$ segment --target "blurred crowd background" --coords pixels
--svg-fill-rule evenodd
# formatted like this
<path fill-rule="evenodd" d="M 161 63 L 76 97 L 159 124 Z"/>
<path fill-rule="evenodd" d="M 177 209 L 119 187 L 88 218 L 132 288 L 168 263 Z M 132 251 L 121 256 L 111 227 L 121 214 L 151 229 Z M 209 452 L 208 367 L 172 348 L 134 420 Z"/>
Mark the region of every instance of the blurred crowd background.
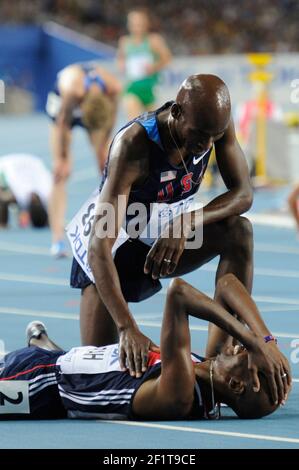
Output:
<path fill-rule="evenodd" d="M 218 75 L 228 84 L 232 99 L 232 108 L 239 140 L 246 154 L 252 175 L 262 175 L 264 179 L 292 182 L 299 181 L 299 162 L 297 157 L 299 150 L 299 0 L 293 0 L 184 0 L 165 0 L 161 1 L 137 0 L 0 0 L 0 42 L 2 46 L 0 57 L 0 85 L 5 85 L 5 106 L 0 106 L 0 115 L 40 113 L 43 118 L 48 92 L 53 88 L 58 72 L 70 64 L 78 62 L 97 61 L 117 77 L 125 88 L 127 79 L 117 66 L 117 48 L 120 38 L 127 33 L 127 14 L 134 8 L 145 8 L 150 17 L 151 31 L 160 33 L 171 51 L 172 59 L 160 72 L 155 88 L 156 106 L 175 97 L 179 86 L 186 77 L 194 73 L 210 73 Z M 121 95 L 117 124 L 122 125 L 127 118 Z"/>
<path fill-rule="evenodd" d="M 174 54 L 211 54 L 257 52 L 265 51 L 270 52 L 293 52 L 299 50 L 299 0 L 224 0 L 220 2 L 216 0 L 166 0 L 153 2 L 129 0 L 0 0 L 0 17 L 2 23 L 15 24 L 22 24 L 40 23 L 51 20 L 85 34 L 93 38 L 115 46 L 120 35 L 124 34 L 126 27 L 126 12 L 137 5 L 149 7 L 152 18 L 152 26 L 154 30 L 162 31 Z"/>

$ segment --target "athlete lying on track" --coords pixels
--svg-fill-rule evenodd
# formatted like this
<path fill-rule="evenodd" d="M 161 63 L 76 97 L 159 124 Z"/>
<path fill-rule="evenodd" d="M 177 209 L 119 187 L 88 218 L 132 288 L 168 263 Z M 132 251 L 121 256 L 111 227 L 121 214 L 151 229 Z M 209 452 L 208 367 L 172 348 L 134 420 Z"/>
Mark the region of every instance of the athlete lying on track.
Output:
<path fill-rule="evenodd" d="M 259 313 L 256 306 L 243 285 L 232 274 L 226 274 L 218 282 L 214 301 L 181 279 L 175 279 L 168 288 L 161 333 L 161 353 L 149 352 L 146 372 L 139 378 L 120 368 L 118 345 L 88 346 L 74 348 L 66 353 L 58 348 L 48 337 L 44 325 L 39 322 L 32 322 L 27 329 L 28 347 L 5 355 L 0 364 L 0 415 L 2 419 L 13 418 L 42 419 L 70 417 L 75 418 L 132 419 L 197 419 L 218 417 L 219 403 L 224 403 L 231 407 L 240 418 L 259 418 L 274 412 L 280 404 L 284 404 L 291 386 L 291 374 L 287 359 L 282 355 Z M 191 353 L 189 316 L 209 321 L 209 335 L 205 359 Z"/>

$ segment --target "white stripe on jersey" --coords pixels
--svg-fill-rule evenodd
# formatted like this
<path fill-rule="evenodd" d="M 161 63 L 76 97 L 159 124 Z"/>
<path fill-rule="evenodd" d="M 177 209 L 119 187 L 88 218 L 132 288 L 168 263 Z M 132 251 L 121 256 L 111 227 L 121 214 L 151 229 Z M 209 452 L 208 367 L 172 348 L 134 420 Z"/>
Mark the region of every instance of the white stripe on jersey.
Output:
<path fill-rule="evenodd" d="M 36 389 L 32 391 L 29 391 L 29 395 L 30 397 L 35 395 L 45 388 L 53 385 L 57 385 L 57 381 L 53 379 L 53 380 L 46 381 L 45 383 L 41 384 L 41 386 Z"/>
<path fill-rule="evenodd" d="M 67 393 L 60 391 L 60 396 L 68 399 L 73 402 L 85 405 L 92 405 L 90 406 L 96 405 L 100 405 L 102 406 L 114 404 L 129 404 L 130 402 L 130 400 L 113 400 L 112 402 L 110 401 L 94 401 L 82 400 L 78 399 Z"/>
<path fill-rule="evenodd" d="M 123 392 L 116 395 L 111 396 L 106 393 L 107 394 L 102 395 L 101 391 L 95 395 L 91 396 L 87 396 L 82 394 L 79 392 L 68 391 L 64 389 L 60 384 L 58 387 L 60 392 L 66 393 L 74 397 L 74 398 L 78 398 L 85 401 L 89 401 L 91 402 L 96 400 L 97 401 L 105 401 L 110 400 L 111 402 L 115 402 L 115 400 L 126 399 L 131 399 L 132 395 L 135 391 L 135 389 L 130 392 L 122 391 Z"/>
<path fill-rule="evenodd" d="M 105 402 L 110 401 L 108 402 L 114 403 L 118 400 L 125 400 L 129 402 L 132 396 L 132 394 L 128 395 L 103 396 L 86 397 L 82 396 L 79 394 L 74 394 L 66 391 L 62 389 L 59 389 L 59 392 L 66 393 L 74 398 L 78 398 L 87 403 L 98 403 L 106 401 Z"/>
<path fill-rule="evenodd" d="M 75 392 L 77 391 L 68 392 L 66 393 L 71 393 L 75 395 L 77 395 L 89 397 L 103 395 L 105 396 L 111 394 L 120 395 L 127 394 L 131 394 L 136 390 L 134 389 L 123 389 L 119 390 L 111 389 L 109 390 L 104 390 L 96 392 Z M 61 385 L 59 385 L 59 389 L 65 391 Z"/>
<path fill-rule="evenodd" d="M 38 376 L 33 379 L 29 380 L 29 386 L 30 390 L 31 390 L 37 387 L 42 382 L 49 379 L 50 378 L 56 378 L 56 374 L 54 373 L 49 373 L 47 374 L 43 374 Z"/>

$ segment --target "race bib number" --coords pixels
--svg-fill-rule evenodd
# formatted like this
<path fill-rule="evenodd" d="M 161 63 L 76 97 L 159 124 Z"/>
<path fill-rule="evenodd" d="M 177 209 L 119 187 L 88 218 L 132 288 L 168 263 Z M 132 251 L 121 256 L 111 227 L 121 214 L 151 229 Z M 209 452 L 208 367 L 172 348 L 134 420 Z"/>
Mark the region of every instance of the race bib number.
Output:
<path fill-rule="evenodd" d="M 164 231 L 169 225 L 174 218 L 182 214 L 190 214 L 191 212 L 196 210 L 198 213 L 198 217 L 201 217 L 201 212 L 203 205 L 202 203 L 196 200 L 196 195 L 192 195 L 187 198 L 171 204 L 161 203 L 156 203 L 152 205 L 151 217 L 147 225 L 140 236 L 140 240 L 147 245 L 152 246 L 156 239 L 159 238 Z"/>
<path fill-rule="evenodd" d="M 94 282 L 94 277 L 88 262 L 88 250 L 89 240 L 95 216 L 99 193 L 98 189 L 96 189 L 82 207 L 66 228 L 67 237 L 69 239 L 74 257 L 92 282 Z M 121 228 L 118 237 L 113 246 L 112 251 L 112 255 L 114 256 L 118 248 L 129 238 L 123 228 Z"/>
<path fill-rule="evenodd" d="M 195 200 L 195 195 L 191 195 L 190 197 L 172 204 L 160 203 L 153 203 L 151 209 L 151 216 L 149 222 L 147 222 L 147 211 L 144 206 L 142 211 L 135 207 L 137 211 L 137 216 L 132 218 L 125 229 L 122 226 L 112 249 L 113 258 L 118 248 L 130 238 L 137 238 L 144 243 L 151 246 L 173 219 L 183 213 L 187 214 L 196 209 L 200 215 L 203 204 Z M 94 277 L 88 262 L 88 255 L 89 239 L 92 229 L 95 217 L 99 194 L 98 189 L 96 189 L 82 207 L 66 228 L 67 236 L 70 242 L 73 254 L 75 258 L 85 273 L 94 284 Z M 202 240 L 202 234 L 197 241 L 196 247 L 200 247 Z M 130 207 L 134 210 L 134 203 L 127 208 L 127 213 L 130 213 Z M 145 228 L 140 230 L 140 226 Z"/>
<path fill-rule="evenodd" d="M 108 346 L 100 347 L 88 346 L 73 348 L 67 353 L 59 357 L 56 364 L 59 365 L 62 374 L 98 374 L 115 371 L 121 371 L 119 361 L 118 344 L 114 344 Z"/>
<path fill-rule="evenodd" d="M 29 385 L 28 381 L 18 381 L 16 380 L 12 381 L 6 380 L 8 381 L 0 381 L 0 415 L 7 414 L 30 414 L 29 395 Z"/>

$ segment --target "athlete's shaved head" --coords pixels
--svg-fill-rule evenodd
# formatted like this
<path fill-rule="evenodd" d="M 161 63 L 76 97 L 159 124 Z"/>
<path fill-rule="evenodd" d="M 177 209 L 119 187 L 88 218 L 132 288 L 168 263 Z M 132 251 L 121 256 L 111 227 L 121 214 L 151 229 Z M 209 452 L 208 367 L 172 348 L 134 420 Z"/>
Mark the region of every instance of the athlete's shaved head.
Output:
<path fill-rule="evenodd" d="M 188 113 L 197 121 L 199 117 L 205 128 L 201 130 L 222 130 L 226 127 L 230 117 L 231 109 L 230 95 L 226 84 L 218 77 L 214 75 L 209 75 L 199 74 L 197 75 L 192 75 L 183 82 L 176 97 L 176 101 L 184 112 Z"/>
<path fill-rule="evenodd" d="M 232 408 L 239 417 L 243 419 L 258 419 L 273 413 L 277 409 L 279 405 L 272 402 L 270 390 L 266 379 L 263 375 L 259 374 L 260 388 L 258 392 L 253 391 L 254 386 L 251 374 L 248 368 L 248 351 L 240 349 L 238 353 L 223 352 L 217 355 L 214 362 L 214 383 L 216 396 L 219 401 L 225 403 Z"/>
<path fill-rule="evenodd" d="M 175 103 L 171 106 L 171 117 L 174 119 L 173 124 L 177 136 L 184 147 L 191 152 L 199 153 L 204 151 L 211 147 L 215 141 L 222 137 L 229 124 L 231 115 L 231 105 L 229 92 L 225 83 L 218 77 L 214 75 L 202 74 L 190 75 L 181 85 L 177 95 Z"/>

